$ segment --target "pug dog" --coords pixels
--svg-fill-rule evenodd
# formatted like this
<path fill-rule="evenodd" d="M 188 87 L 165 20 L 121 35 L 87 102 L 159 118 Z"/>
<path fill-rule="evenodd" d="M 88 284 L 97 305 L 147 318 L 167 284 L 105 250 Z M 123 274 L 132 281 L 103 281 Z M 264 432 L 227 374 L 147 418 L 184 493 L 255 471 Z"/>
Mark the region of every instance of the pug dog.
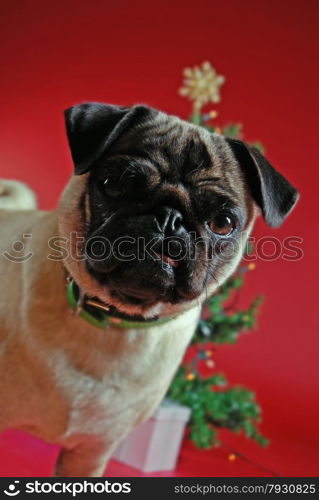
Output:
<path fill-rule="evenodd" d="M 266 222 L 273 227 L 279 226 L 296 203 L 297 191 L 258 151 L 239 140 L 227 138 L 144 105 L 122 107 L 98 103 L 83 103 L 65 111 L 67 137 L 74 165 L 74 174 L 63 192 L 57 210 L 50 212 L 31 210 L 1 210 L 0 263 L 1 288 L 0 311 L 0 430 L 11 428 L 22 430 L 61 447 L 54 472 L 56 476 L 89 477 L 102 475 L 110 456 L 124 437 L 151 415 L 164 396 L 195 330 L 201 311 L 201 305 L 237 267 L 257 215 L 261 212 Z"/>

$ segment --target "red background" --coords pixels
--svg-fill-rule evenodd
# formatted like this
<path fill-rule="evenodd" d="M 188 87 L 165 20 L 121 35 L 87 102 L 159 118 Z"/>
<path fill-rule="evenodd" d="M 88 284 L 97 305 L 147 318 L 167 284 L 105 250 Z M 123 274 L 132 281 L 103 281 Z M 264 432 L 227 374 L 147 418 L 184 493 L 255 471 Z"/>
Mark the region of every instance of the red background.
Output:
<path fill-rule="evenodd" d="M 52 209 L 71 172 L 71 165 L 64 134 L 62 110 L 68 106 L 84 100 L 98 100 L 119 104 L 143 102 L 186 118 L 190 111 L 189 102 L 177 95 L 183 68 L 210 60 L 219 73 L 227 76 L 222 91 L 222 101 L 218 108 L 221 122 L 243 121 L 246 140 L 262 140 L 271 162 L 300 189 L 301 199 L 295 211 L 281 228 L 272 231 L 259 219 L 254 236 L 273 235 L 281 239 L 291 235 L 303 238 L 304 258 L 297 262 L 259 262 L 255 271 L 248 274 L 242 300 L 245 304 L 258 293 L 266 295 L 257 331 L 243 336 L 236 346 L 221 346 L 215 357 L 218 370 L 225 372 L 231 382 L 240 382 L 254 389 L 264 411 L 263 431 L 272 441 L 266 451 L 242 438 L 225 435 L 225 441 L 250 459 L 285 475 L 318 475 L 318 361 L 317 268 L 316 257 L 318 240 L 316 207 L 318 175 L 317 162 L 317 124 L 316 91 L 319 85 L 316 64 L 318 10 L 316 1 L 236 0 L 225 2 L 199 0 L 195 2 L 162 0 L 159 6 L 145 0 L 112 2 L 106 0 L 57 2 L 36 0 L 2 2 L 1 50 L 1 176 L 23 180 L 37 191 L 41 208 Z M 25 437 L 17 445 L 16 436 L 8 434 L 0 442 L 1 475 L 49 474 L 49 449 Z M 242 459 L 229 463 L 223 450 L 196 452 L 186 443 L 176 474 L 181 475 L 258 475 L 262 470 Z M 108 470 L 110 474 L 137 474 L 113 463 Z M 35 459 L 42 449 L 44 459 L 32 468 L 30 453 L 33 449 Z M 12 449 L 4 453 L 6 444 Z"/>

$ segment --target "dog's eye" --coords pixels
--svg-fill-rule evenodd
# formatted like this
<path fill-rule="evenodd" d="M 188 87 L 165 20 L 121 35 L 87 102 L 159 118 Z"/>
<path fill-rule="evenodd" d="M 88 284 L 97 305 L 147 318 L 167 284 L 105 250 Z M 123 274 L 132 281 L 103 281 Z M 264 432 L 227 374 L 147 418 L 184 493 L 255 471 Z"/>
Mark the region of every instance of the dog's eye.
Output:
<path fill-rule="evenodd" d="M 121 185 L 117 180 L 110 177 L 104 180 L 103 184 L 104 192 L 109 196 L 114 198 L 121 195 L 125 189 L 122 183 L 122 187 Z"/>
<path fill-rule="evenodd" d="M 213 219 L 210 220 L 209 225 L 209 229 L 215 234 L 217 234 L 223 236 L 228 236 L 233 232 L 235 228 L 235 224 L 231 217 L 227 214 L 216 214 Z"/>

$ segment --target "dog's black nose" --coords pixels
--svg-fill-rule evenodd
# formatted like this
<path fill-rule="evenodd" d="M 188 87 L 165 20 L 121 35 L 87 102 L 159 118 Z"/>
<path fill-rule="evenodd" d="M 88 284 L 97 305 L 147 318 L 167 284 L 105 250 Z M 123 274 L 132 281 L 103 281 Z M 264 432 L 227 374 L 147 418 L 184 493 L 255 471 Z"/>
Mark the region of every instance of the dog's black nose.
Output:
<path fill-rule="evenodd" d="M 183 221 L 183 217 L 181 213 L 177 210 L 173 208 L 167 207 L 161 207 L 157 212 L 155 216 L 158 225 L 161 232 L 166 236 L 179 235 L 184 231 Z"/>

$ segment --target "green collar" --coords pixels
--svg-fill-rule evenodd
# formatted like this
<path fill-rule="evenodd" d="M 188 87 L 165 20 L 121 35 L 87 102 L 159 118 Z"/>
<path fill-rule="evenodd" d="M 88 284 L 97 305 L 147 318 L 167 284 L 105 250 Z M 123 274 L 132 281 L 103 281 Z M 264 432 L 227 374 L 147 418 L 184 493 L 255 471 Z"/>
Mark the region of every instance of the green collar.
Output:
<path fill-rule="evenodd" d="M 161 325 L 168 322 L 174 318 L 159 318 L 145 319 L 141 316 L 128 316 L 118 312 L 113 306 L 109 306 L 96 299 L 91 299 L 86 296 L 82 297 L 78 285 L 71 279 L 67 282 L 66 290 L 67 302 L 76 315 L 77 315 L 96 327 L 105 330 L 107 330 L 110 326 L 125 329 L 145 329 Z"/>

